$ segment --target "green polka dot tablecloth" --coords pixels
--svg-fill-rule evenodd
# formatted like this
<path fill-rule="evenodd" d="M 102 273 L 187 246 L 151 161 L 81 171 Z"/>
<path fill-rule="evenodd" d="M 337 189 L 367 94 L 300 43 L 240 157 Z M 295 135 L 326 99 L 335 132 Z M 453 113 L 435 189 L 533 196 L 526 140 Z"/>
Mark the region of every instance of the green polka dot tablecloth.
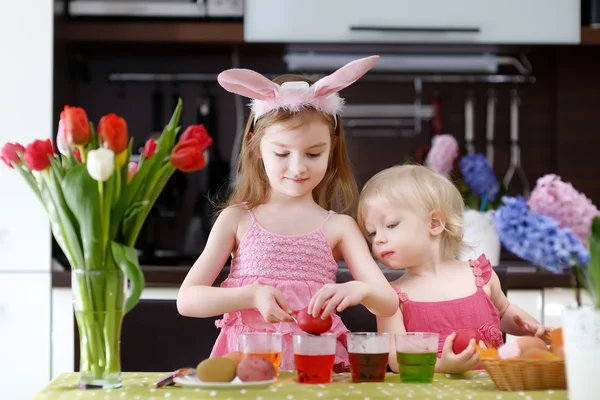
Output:
<path fill-rule="evenodd" d="M 83 399 L 106 400 L 161 400 L 224 399 L 268 400 L 272 399 L 285 400 L 308 400 L 317 399 L 322 400 L 343 399 L 370 400 L 378 399 L 425 400 L 484 400 L 488 399 L 499 400 L 517 399 L 522 400 L 552 400 L 567 399 L 566 391 L 551 391 L 506 392 L 498 390 L 486 372 L 473 372 L 456 378 L 437 373 L 432 384 L 403 384 L 399 382 L 399 376 L 395 374 L 388 374 L 384 383 L 352 383 L 349 374 L 334 374 L 333 383 L 326 385 L 308 385 L 295 382 L 295 373 L 282 372 L 278 380 L 268 388 L 256 389 L 214 390 L 173 386 L 156 388 L 154 384 L 169 373 L 123 373 L 123 387 L 119 389 L 105 390 L 94 389 L 90 390 L 81 390 L 77 387 L 78 373 L 67 373 L 59 375 L 34 397 L 34 400 L 79 400 Z"/>

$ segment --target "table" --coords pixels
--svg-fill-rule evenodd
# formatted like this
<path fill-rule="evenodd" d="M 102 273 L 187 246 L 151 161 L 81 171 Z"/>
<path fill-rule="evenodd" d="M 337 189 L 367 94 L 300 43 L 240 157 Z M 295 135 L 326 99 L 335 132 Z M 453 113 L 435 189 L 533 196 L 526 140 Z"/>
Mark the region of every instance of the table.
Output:
<path fill-rule="evenodd" d="M 80 400 L 84 399 L 107 400 L 182 400 L 205 399 L 298 400 L 309 399 L 327 400 L 334 399 L 373 400 L 378 399 L 443 400 L 509 400 L 513 399 L 526 400 L 562 400 L 568 398 L 565 390 L 549 391 L 505 392 L 497 390 L 487 373 L 483 371 L 476 371 L 458 376 L 436 374 L 432 384 L 400 384 L 398 375 L 389 373 L 384 383 L 352 383 L 349 374 L 334 374 L 333 383 L 328 385 L 313 385 L 299 384 L 294 381 L 295 373 L 282 371 L 278 381 L 267 389 L 227 390 L 206 390 L 195 388 L 185 388 L 174 386 L 159 388 L 154 387 L 154 383 L 169 373 L 123 373 L 123 387 L 119 389 L 105 390 L 81 390 L 77 387 L 78 373 L 65 373 L 58 376 L 35 396 L 33 400 Z"/>

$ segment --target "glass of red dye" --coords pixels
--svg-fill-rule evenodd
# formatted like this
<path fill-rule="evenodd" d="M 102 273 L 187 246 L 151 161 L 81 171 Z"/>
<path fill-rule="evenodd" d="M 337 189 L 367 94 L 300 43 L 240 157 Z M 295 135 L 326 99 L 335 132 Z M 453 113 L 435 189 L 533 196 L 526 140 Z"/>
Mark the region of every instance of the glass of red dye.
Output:
<path fill-rule="evenodd" d="M 298 382 L 308 384 L 325 384 L 331 382 L 333 368 L 335 360 L 335 354 L 337 338 L 336 334 L 324 334 L 316 336 L 307 334 L 301 334 L 293 336 L 293 342 L 294 358 L 297 372 Z"/>

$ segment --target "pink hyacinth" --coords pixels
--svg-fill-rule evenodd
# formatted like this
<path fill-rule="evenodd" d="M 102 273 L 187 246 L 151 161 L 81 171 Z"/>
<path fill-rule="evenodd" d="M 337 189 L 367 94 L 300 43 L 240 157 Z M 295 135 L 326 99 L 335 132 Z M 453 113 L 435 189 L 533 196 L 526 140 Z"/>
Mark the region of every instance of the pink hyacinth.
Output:
<path fill-rule="evenodd" d="M 442 134 L 442 135 L 433 136 L 431 148 L 427 156 L 426 165 L 433 170 L 447 177 L 453 169 L 454 162 L 459 153 L 459 146 L 455 138 L 449 134 Z"/>
<path fill-rule="evenodd" d="M 591 233 L 591 225 L 594 218 L 600 214 L 596 206 L 583 194 L 579 192 L 569 183 L 563 182 L 559 176 L 554 174 L 548 174 L 538 179 L 535 189 L 533 190 L 529 199 L 528 204 L 532 211 L 554 218 L 559 222 L 560 226 L 570 228 L 576 236 L 580 238 L 585 243 Z"/>

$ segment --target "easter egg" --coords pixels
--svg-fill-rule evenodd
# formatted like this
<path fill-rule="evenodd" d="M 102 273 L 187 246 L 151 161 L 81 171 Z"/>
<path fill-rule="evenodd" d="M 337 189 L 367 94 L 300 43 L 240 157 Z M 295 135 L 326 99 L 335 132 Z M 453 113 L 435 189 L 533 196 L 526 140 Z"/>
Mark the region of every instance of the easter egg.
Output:
<path fill-rule="evenodd" d="M 315 318 L 315 317 L 308 313 L 308 307 L 307 307 L 293 314 L 297 321 L 299 328 L 305 332 L 312 334 L 317 335 L 324 333 L 330 330 L 332 326 L 332 319 L 329 315 L 325 320 L 320 317 Z"/>
<path fill-rule="evenodd" d="M 240 380 L 244 382 L 263 381 L 273 379 L 276 373 L 275 368 L 271 362 L 264 357 L 256 356 L 252 356 L 244 359 L 237 365 L 237 375 Z"/>
<path fill-rule="evenodd" d="M 206 382 L 231 382 L 236 376 L 236 365 L 234 361 L 228 358 L 218 357 L 206 359 L 199 363 L 196 369 L 196 374 L 199 380 Z"/>
<path fill-rule="evenodd" d="M 454 339 L 452 349 L 455 354 L 459 354 L 463 352 L 468 346 L 471 340 L 474 339 L 477 345 L 481 339 L 482 340 L 481 334 L 475 329 L 461 329 L 456 331 L 456 335 Z"/>

